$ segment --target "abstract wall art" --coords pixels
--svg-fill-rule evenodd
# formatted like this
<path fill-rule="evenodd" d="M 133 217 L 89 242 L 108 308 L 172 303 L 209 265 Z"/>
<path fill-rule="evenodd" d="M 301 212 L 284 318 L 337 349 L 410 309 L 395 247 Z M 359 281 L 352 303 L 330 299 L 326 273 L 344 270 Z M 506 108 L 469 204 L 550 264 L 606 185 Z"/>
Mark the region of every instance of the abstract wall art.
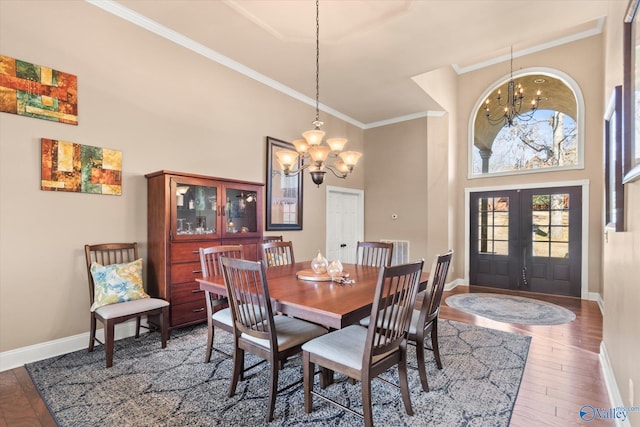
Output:
<path fill-rule="evenodd" d="M 76 125 L 78 124 L 77 88 L 77 76 L 6 56 L 0 55 L 0 111 L 25 116 Z"/>
<path fill-rule="evenodd" d="M 121 195 L 122 185 L 122 151 L 84 145 L 63 141 L 41 138 L 41 144 L 42 166 L 41 171 L 41 189 L 47 191 L 80 192 L 98 194 Z"/>

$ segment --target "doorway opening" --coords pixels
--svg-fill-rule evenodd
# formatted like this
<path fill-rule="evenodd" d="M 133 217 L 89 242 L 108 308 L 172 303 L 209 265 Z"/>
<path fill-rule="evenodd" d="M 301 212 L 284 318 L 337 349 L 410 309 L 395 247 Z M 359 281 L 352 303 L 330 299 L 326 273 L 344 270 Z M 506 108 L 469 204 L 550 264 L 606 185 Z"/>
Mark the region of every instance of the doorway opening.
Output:
<path fill-rule="evenodd" d="M 326 242 L 325 255 L 328 259 L 333 260 L 338 259 L 346 263 L 354 263 L 356 254 L 356 245 L 358 241 L 364 239 L 364 191 L 355 189 L 327 186 L 326 215 Z"/>

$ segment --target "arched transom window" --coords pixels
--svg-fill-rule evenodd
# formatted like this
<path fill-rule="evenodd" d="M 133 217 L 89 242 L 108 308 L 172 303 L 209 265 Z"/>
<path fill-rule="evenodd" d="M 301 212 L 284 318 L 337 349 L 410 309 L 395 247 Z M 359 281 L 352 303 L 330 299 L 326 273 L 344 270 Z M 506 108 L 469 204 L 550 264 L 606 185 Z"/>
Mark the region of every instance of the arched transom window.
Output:
<path fill-rule="evenodd" d="M 518 116 L 511 121 L 504 118 L 510 77 L 488 89 L 477 102 L 470 123 L 470 151 L 469 174 L 471 178 L 489 175 L 502 175 L 548 171 L 554 169 L 574 169 L 583 167 L 582 139 L 583 103 L 577 86 L 573 80 L 558 72 L 539 71 L 521 72 L 519 76 L 513 75 L 516 92 L 522 91 L 523 97 Z M 531 111 L 532 100 L 536 100 L 538 90 L 541 94 L 535 111 Z"/>

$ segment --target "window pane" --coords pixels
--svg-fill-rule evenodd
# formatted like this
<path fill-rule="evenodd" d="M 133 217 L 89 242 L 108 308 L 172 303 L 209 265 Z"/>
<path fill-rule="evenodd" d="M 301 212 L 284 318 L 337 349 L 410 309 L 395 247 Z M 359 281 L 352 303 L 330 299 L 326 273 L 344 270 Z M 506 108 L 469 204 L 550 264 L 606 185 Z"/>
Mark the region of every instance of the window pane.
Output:
<path fill-rule="evenodd" d="M 567 194 L 555 194 L 551 196 L 551 205 L 552 209 L 556 210 L 559 209 L 569 209 L 569 195 Z"/>
<path fill-rule="evenodd" d="M 569 227 L 565 227 L 561 226 L 563 227 L 552 227 L 551 230 L 551 239 L 552 241 L 561 242 L 569 242 Z"/>
<path fill-rule="evenodd" d="M 504 197 L 500 198 L 495 198 L 494 201 L 494 210 L 497 211 L 504 212 L 508 212 L 509 210 L 509 198 L 507 197 Z"/>
<path fill-rule="evenodd" d="M 491 241 L 483 240 L 482 239 L 478 241 L 478 252 L 481 253 L 492 253 L 493 251 L 493 241 L 489 240 Z"/>
<path fill-rule="evenodd" d="M 479 238 L 481 239 L 494 240 L 493 229 L 492 227 L 485 227 L 479 226 L 478 233 Z"/>
<path fill-rule="evenodd" d="M 494 250 L 496 255 L 508 255 L 508 242 L 506 241 L 495 241 L 494 244 Z"/>
<path fill-rule="evenodd" d="M 535 211 L 548 211 L 550 206 L 550 202 L 549 195 L 533 195 L 532 198 L 532 209 Z"/>
<path fill-rule="evenodd" d="M 544 257 L 548 257 L 549 255 L 549 244 L 545 242 L 533 242 L 532 246 L 533 252 L 533 256 Z"/>
<path fill-rule="evenodd" d="M 480 198 L 478 202 L 478 208 L 479 212 L 485 212 L 490 209 L 490 199 L 486 198 Z"/>
<path fill-rule="evenodd" d="M 568 258 L 569 256 L 569 247 L 568 243 L 551 243 L 551 257 L 558 258 Z"/>
<path fill-rule="evenodd" d="M 532 234 L 532 240 L 537 241 L 550 241 L 549 228 L 545 226 L 539 226 L 535 224 L 533 225 Z"/>
<path fill-rule="evenodd" d="M 507 226 L 509 225 L 508 212 L 495 212 L 494 215 L 494 222 L 496 225 Z"/>
<path fill-rule="evenodd" d="M 494 238 L 500 240 L 508 240 L 509 236 L 509 231 L 508 227 L 504 227 L 496 226 L 494 229 Z"/>

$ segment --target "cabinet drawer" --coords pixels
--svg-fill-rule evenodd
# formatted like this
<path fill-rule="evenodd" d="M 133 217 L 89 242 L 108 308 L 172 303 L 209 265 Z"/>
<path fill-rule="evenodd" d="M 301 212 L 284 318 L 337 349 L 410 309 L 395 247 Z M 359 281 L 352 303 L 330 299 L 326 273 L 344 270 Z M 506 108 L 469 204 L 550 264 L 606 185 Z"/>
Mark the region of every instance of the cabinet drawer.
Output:
<path fill-rule="evenodd" d="M 177 325 L 200 321 L 206 321 L 206 316 L 207 316 L 205 299 L 204 297 L 197 301 L 193 301 L 182 304 L 176 304 L 178 305 L 171 304 L 170 308 L 171 316 L 171 324 L 174 328 Z"/>
<path fill-rule="evenodd" d="M 171 248 L 171 263 L 177 263 L 193 261 L 199 261 L 199 248 L 202 248 L 219 245 L 219 241 L 200 241 L 198 242 L 172 243 Z"/>
<path fill-rule="evenodd" d="M 198 262 L 194 262 L 179 264 L 171 264 L 171 278 L 172 286 L 175 286 L 175 284 L 195 281 L 196 278 L 202 278 L 202 274 L 201 265 L 199 261 Z"/>
<path fill-rule="evenodd" d="M 190 301 L 195 301 L 200 300 L 205 301 L 204 298 L 205 292 L 199 289 L 199 283 L 194 281 L 185 283 L 175 284 L 171 286 L 171 304 L 179 304 Z"/>

